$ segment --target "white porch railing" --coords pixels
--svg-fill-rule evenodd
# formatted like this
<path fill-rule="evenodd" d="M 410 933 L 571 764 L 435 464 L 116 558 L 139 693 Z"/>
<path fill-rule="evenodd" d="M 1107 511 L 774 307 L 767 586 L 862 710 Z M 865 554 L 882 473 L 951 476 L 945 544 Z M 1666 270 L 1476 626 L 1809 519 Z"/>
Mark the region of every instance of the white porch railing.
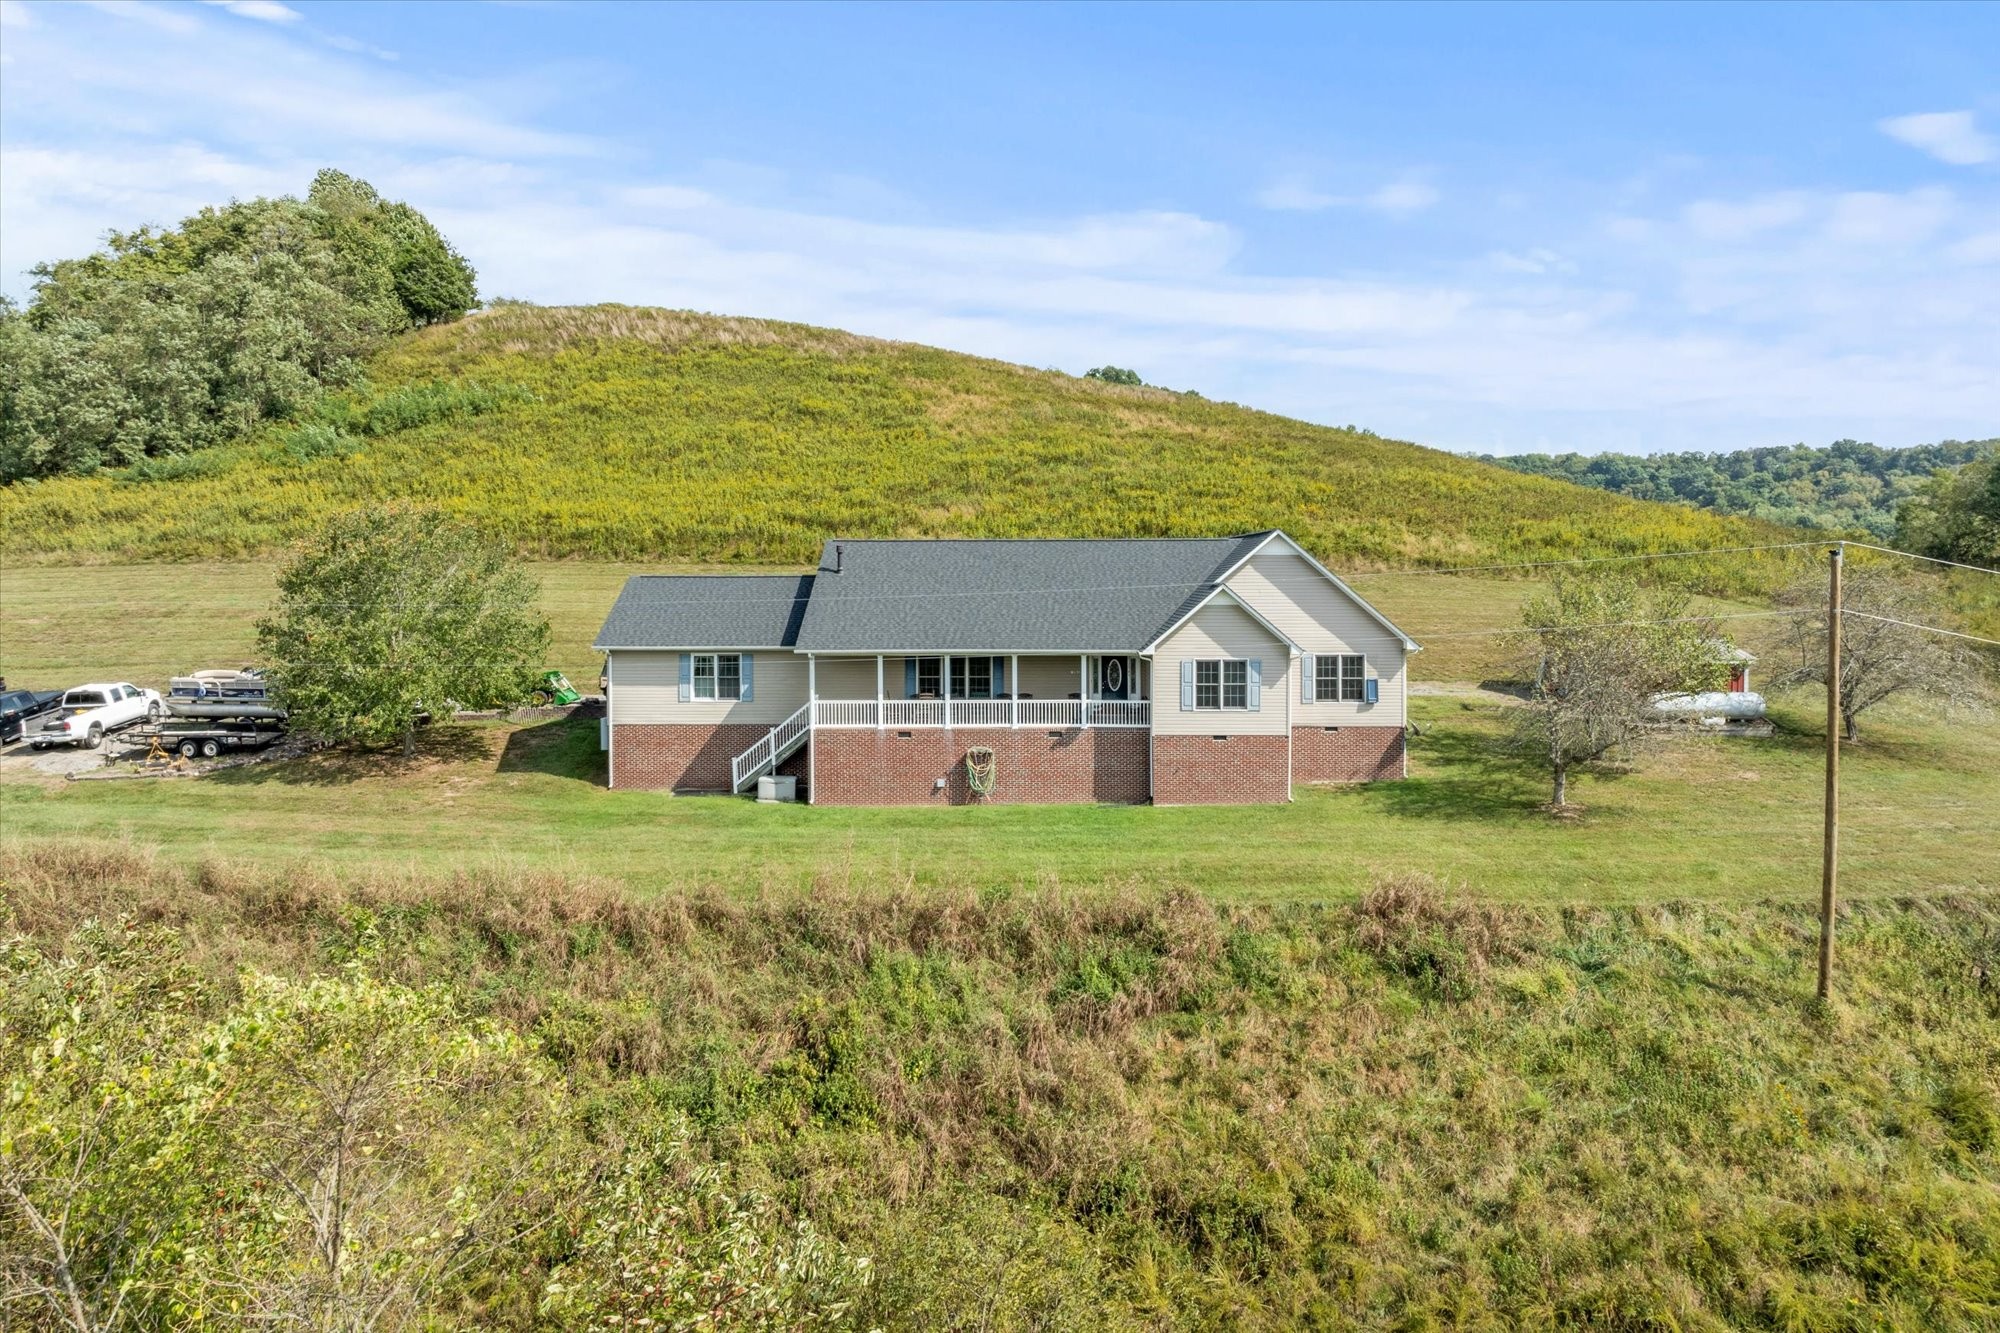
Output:
<path fill-rule="evenodd" d="M 937 727 L 943 725 L 943 702 L 938 700 L 890 700 L 883 703 L 883 726 L 908 728 L 915 727 Z"/>
<path fill-rule="evenodd" d="M 815 715 L 815 725 L 831 727 L 873 727 L 877 725 L 877 705 L 875 700 L 823 700 L 818 702 Z"/>
<path fill-rule="evenodd" d="M 1009 701 L 988 699 L 952 699 L 950 705 L 951 725 L 967 727 L 1004 727 L 1009 725 Z"/>
<path fill-rule="evenodd" d="M 949 720 L 951 727 L 1031 727 L 1038 728 L 1117 727 L 1145 727 L 1150 725 L 1150 701 L 1051 699 L 952 699 L 949 704 Z M 820 700 L 813 707 L 813 725 L 834 728 L 939 728 L 946 725 L 946 704 L 939 700 Z"/>
<path fill-rule="evenodd" d="M 1092 700 L 1087 702 L 1086 725 L 1097 727 L 1142 727 L 1150 725 L 1150 700 Z"/>
<path fill-rule="evenodd" d="M 1053 700 L 1025 699 L 1019 701 L 1019 725 L 1038 727 L 1080 727 L 1083 721 L 1083 705 L 1081 700 Z"/>

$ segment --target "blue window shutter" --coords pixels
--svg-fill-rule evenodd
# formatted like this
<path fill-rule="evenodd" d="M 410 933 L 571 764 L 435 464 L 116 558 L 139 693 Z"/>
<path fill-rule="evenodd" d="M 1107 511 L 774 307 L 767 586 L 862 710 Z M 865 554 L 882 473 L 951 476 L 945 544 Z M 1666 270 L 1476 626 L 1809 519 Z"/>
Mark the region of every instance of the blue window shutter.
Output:
<path fill-rule="evenodd" d="M 916 658 L 905 658 L 905 697 L 914 699 L 917 694 L 917 686 L 918 672 Z"/>
<path fill-rule="evenodd" d="M 1251 659 L 1247 664 L 1246 706 L 1249 711 L 1261 711 L 1261 660 Z"/>
<path fill-rule="evenodd" d="M 1180 663 L 1181 673 L 1181 711 L 1192 711 L 1195 706 L 1195 663 L 1191 660 L 1185 659 Z"/>
<path fill-rule="evenodd" d="M 1379 682 L 1376 678 L 1370 677 L 1364 681 L 1364 701 L 1371 704 L 1379 702 Z"/>
<path fill-rule="evenodd" d="M 1008 692 L 1008 688 L 1006 676 L 1006 657 L 996 656 L 991 659 L 991 676 L 993 683 L 993 693 L 996 698 Z"/>
<path fill-rule="evenodd" d="M 1314 654 L 1301 654 L 1301 687 L 1300 702 L 1309 705 L 1315 701 L 1316 675 L 1316 658 Z"/>
<path fill-rule="evenodd" d="M 692 698 L 692 654 L 682 652 L 679 656 L 678 675 L 678 697 L 680 702 L 689 702 Z"/>
<path fill-rule="evenodd" d="M 747 653 L 740 656 L 740 702 L 750 702 L 753 698 L 753 655 Z"/>

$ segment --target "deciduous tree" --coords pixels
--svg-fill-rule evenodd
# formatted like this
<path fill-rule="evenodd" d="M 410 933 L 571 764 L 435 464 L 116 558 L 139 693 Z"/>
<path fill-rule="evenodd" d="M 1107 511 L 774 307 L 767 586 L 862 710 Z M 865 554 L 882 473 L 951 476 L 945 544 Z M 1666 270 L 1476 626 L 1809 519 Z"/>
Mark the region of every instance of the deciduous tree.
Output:
<path fill-rule="evenodd" d="M 401 509 L 350 513 L 330 521 L 279 575 L 277 613 L 259 623 L 259 643 L 294 724 L 329 737 L 381 743 L 401 736 L 405 755 L 413 753 L 416 718 L 455 705 L 471 708 L 499 706 L 524 698 L 549 644 L 549 627 L 537 608 L 539 585 L 518 568 L 505 545 L 432 513 Z"/>
<path fill-rule="evenodd" d="M 1552 778 L 1552 807 L 1567 806 L 1570 773 L 1593 766 L 1634 745 L 1642 737 L 1656 695 L 1711 689 L 1720 683 L 1723 667 L 1714 660 L 1714 620 L 1693 610 L 1690 594 L 1674 588 L 1644 588 L 1626 575 L 1562 574 L 1546 593 L 1529 598 L 1522 611 L 1539 662 L 1534 688 L 1516 720 L 1516 741 L 1523 752 L 1547 768 Z"/>
<path fill-rule="evenodd" d="M 1859 716 L 1886 700 L 1907 693 L 1927 694 L 1949 703 L 1966 701 L 1982 689 L 1977 656 L 1963 641 L 1909 627 L 1918 624 L 1951 628 L 1952 616 L 1941 581 L 1933 575 L 1896 573 L 1879 567 L 1851 566 L 1844 576 L 1840 699 L 1839 706 L 1846 741 L 1857 740 Z M 1825 684 L 1827 663 L 1827 582 L 1823 573 L 1803 577 L 1780 592 L 1779 605 L 1800 612 L 1787 621 L 1785 648 L 1794 665 L 1777 678 L 1776 685 Z"/>

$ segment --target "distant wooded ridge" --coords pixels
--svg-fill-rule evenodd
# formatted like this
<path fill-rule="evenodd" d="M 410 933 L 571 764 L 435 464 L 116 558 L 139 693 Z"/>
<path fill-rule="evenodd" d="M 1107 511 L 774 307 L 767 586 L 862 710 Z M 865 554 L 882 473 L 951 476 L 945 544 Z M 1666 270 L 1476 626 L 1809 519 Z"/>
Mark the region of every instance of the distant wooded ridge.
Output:
<path fill-rule="evenodd" d="M 1618 453 L 1479 455 L 1481 460 L 1523 473 L 1560 479 L 1644 500 L 1681 503 L 1724 514 L 1839 532 L 1863 531 L 1885 540 L 1897 535 L 1897 509 L 1920 494 L 1936 473 L 2000 454 L 2000 439 L 1943 442 L 1888 449 L 1849 439 L 1818 448 L 1801 444 L 1717 453 L 1685 452 L 1638 456 Z"/>

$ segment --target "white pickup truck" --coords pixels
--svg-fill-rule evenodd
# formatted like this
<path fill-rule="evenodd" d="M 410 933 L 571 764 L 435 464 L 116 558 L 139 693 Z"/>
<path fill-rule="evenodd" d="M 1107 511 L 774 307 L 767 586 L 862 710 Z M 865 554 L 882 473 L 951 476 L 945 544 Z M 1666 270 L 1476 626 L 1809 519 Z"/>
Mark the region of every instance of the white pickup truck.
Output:
<path fill-rule="evenodd" d="M 61 702 L 41 728 L 28 734 L 29 745 L 37 751 L 53 745 L 79 745 L 86 749 L 97 749 L 106 734 L 144 720 L 159 721 L 166 709 L 161 694 L 126 683 L 97 683 L 74 687 L 65 692 Z"/>

